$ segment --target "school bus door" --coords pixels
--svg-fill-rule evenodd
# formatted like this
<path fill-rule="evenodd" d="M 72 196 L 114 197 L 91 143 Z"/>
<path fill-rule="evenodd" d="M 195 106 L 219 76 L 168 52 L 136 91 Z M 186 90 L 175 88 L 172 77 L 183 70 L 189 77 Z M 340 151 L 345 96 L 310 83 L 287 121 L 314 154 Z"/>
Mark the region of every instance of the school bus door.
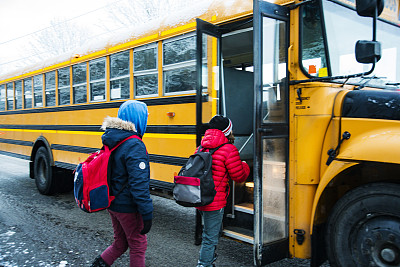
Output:
<path fill-rule="evenodd" d="M 254 130 L 255 139 L 254 147 L 254 249 L 255 263 L 259 266 L 273 262 L 288 256 L 288 196 L 287 192 L 288 140 L 288 86 L 287 59 L 289 15 L 289 8 L 258 0 L 254 0 L 254 45 L 254 81 L 255 107 Z"/>

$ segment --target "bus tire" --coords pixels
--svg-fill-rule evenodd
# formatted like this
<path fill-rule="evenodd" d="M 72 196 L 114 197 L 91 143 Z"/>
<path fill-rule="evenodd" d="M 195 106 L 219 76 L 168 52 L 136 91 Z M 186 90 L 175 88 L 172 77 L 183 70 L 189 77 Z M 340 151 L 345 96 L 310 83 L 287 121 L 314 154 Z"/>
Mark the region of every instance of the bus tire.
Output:
<path fill-rule="evenodd" d="M 400 185 L 388 183 L 375 183 L 362 186 L 350 191 L 343 196 L 335 205 L 328 220 L 327 227 L 326 243 L 328 259 L 331 266 L 338 266 L 342 267 L 353 266 L 400 266 L 400 260 Z"/>
<path fill-rule="evenodd" d="M 55 182 L 53 177 L 52 168 L 50 164 L 50 157 L 46 148 L 42 146 L 37 151 L 34 161 L 34 175 L 35 181 L 37 188 L 41 194 L 45 195 L 49 195 L 53 193 L 55 185 Z"/>

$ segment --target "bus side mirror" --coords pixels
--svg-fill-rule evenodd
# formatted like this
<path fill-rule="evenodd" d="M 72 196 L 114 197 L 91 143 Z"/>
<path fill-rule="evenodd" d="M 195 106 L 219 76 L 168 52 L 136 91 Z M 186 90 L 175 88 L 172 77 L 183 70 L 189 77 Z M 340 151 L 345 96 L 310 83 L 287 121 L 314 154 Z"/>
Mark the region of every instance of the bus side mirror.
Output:
<path fill-rule="evenodd" d="M 379 61 L 381 57 L 381 47 L 380 42 L 376 41 L 377 23 L 377 17 L 382 13 L 384 6 L 384 0 L 356 0 L 356 9 L 359 16 L 368 17 L 372 17 L 373 21 L 373 36 L 372 41 L 368 41 L 362 40 L 357 41 L 355 49 L 356 58 L 357 62 L 362 63 L 372 63 L 373 65 L 371 70 L 364 75 L 372 73 L 375 67 L 375 63 Z"/>
<path fill-rule="evenodd" d="M 377 16 L 378 16 L 382 13 L 384 6 L 384 0 L 356 0 L 356 9 L 359 16 L 368 17 L 374 17 L 375 15 L 375 9 L 377 9 Z"/>
<path fill-rule="evenodd" d="M 381 46 L 380 42 L 376 41 L 372 41 L 360 40 L 356 42 L 355 53 L 355 54 L 357 62 L 362 63 L 375 63 L 379 61 L 381 57 Z"/>

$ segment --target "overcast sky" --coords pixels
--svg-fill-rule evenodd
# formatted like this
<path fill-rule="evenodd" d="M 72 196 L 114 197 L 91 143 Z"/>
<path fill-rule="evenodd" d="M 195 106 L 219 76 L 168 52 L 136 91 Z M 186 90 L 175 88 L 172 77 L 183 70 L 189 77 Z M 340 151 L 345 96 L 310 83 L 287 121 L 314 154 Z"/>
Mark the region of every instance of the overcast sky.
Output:
<path fill-rule="evenodd" d="M 21 48 L 23 49 L 36 32 L 41 30 L 50 26 L 50 21 L 55 18 L 59 18 L 67 20 L 71 20 L 78 23 L 83 23 L 92 30 L 105 31 L 98 26 L 102 20 L 107 19 L 106 12 L 107 8 L 114 3 L 120 2 L 126 0 L 33 0 L 1 0 L 0 7 L 0 70 L 5 63 L 17 60 L 22 57 Z"/>

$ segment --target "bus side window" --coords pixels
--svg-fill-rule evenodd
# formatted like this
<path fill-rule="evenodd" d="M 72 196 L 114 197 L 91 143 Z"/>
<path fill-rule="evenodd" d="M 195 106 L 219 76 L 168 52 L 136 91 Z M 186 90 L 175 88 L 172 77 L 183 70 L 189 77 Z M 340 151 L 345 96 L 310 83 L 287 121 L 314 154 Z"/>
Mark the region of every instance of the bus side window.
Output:
<path fill-rule="evenodd" d="M 123 99 L 130 99 L 130 76 L 129 78 L 130 70 L 130 66 L 129 61 L 130 53 L 129 51 L 125 51 L 110 56 L 110 100 Z"/>
<path fill-rule="evenodd" d="M 5 90 L 5 85 L 3 84 L 4 85 L 0 85 L 0 110 L 3 111 L 5 110 L 6 95 L 5 92 L 6 88 Z"/>
<path fill-rule="evenodd" d="M 85 62 L 72 66 L 73 78 L 73 102 L 74 104 L 85 103 L 87 102 L 87 90 L 86 77 L 87 67 L 86 69 L 87 63 Z"/>
<path fill-rule="evenodd" d="M 67 67 L 58 70 L 58 105 L 69 105 L 70 103 L 70 69 L 71 68 Z"/>
<path fill-rule="evenodd" d="M 24 83 L 24 107 L 25 109 L 30 108 L 32 108 L 32 78 L 28 78 L 23 81 Z"/>
<path fill-rule="evenodd" d="M 14 101 L 14 96 L 13 83 L 11 82 L 6 85 L 7 89 L 7 110 L 13 110 L 14 108 L 13 99 Z"/>
<path fill-rule="evenodd" d="M 163 69 L 164 71 L 163 76 L 164 94 L 173 94 L 179 92 L 191 91 L 194 92 L 196 87 L 196 40 L 195 36 L 191 36 L 166 42 L 163 43 Z"/>
<path fill-rule="evenodd" d="M 158 96 L 158 80 L 157 57 L 157 46 L 153 44 L 145 47 L 134 50 L 133 60 L 134 66 L 134 81 L 135 95 L 136 97 L 145 96 Z"/>
<path fill-rule="evenodd" d="M 92 102 L 105 101 L 106 99 L 106 89 L 105 91 L 106 83 L 105 85 L 106 79 L 105 74 L 106 74 L 105 70 L 106 66 L 106 59 L 104 56 L 103 58 L 92 60 L 89 62 L 89 66 L 90 88 L 90 101 Z"/>
<path fill-rule="evenodd" d="M 15 109 L 22 109 L 22 81 L 16 81 L 15 84 Z"/>
<path fill-rule="evenodd" d="M 51 71 L 51 72 L 45 74 L 45 103 L 47 107 L 50 106 L 54 106 L 56 105 L 55 96 L 55 71 Z"/>
<path fill-rule="evenodd" d="M 43 94 L 43 77 L 41 74 L 33 77 L 34 91 L 34 107 L 43 107 L 43 98 L 42 100 Z"/>

